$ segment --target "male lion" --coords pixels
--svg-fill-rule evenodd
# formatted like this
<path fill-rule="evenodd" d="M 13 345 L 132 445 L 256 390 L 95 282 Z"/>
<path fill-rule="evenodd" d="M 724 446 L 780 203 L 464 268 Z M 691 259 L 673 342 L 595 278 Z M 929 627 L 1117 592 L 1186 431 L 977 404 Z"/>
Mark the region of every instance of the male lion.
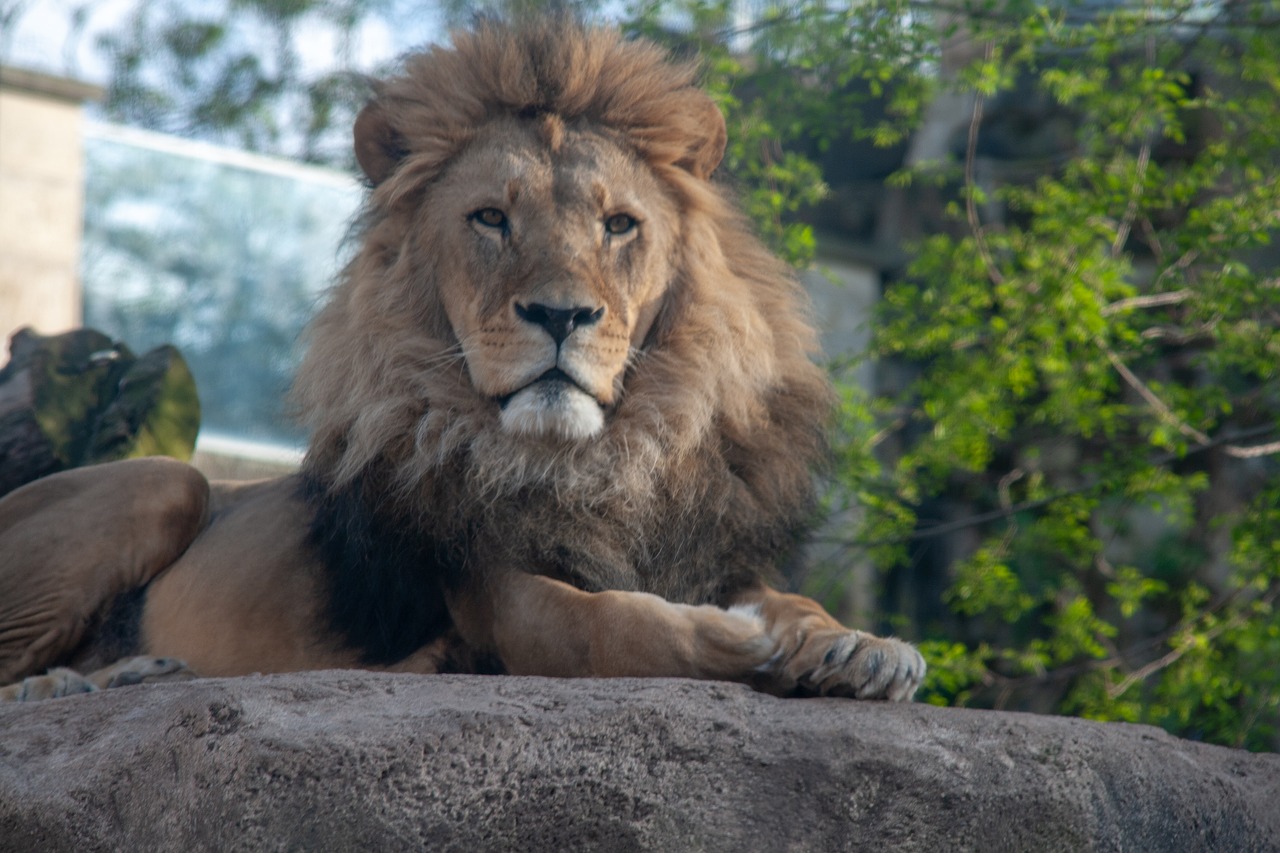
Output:
<path fill-rule="evenodd" d="M 739 680 L 773 693 L 908 699 L 926 668 L 912 645 L 844 628 L 812 601 L 768 586 L 811 515 L 813 464 L 822 457 L 830 394 L 823 372 L 808 357 L 815 344 L 797 285 L 710 178 L 726 146 L 725 122 L 688 65 L 672 64 L 655 45 L 564 22 L 516 26 L 490 22 L 407 61 L 405 74 L 380 84 L 355 124 L 355 153 L 370 186 L 360 248 L 314 325 L 293 394 L 313 437 L 300 474 L 271 481 L 209 484 L 196 470 L 169 459 L 137 460 L 67 471 L 27 485 L 0 503 L 0 684 L 61 664 L 64 668 L 7 688 L 11 698 L 44 696 L 156 678 L 353 667 L 406 672 L 499 672 L 553 676 L 670 676 Z"/>

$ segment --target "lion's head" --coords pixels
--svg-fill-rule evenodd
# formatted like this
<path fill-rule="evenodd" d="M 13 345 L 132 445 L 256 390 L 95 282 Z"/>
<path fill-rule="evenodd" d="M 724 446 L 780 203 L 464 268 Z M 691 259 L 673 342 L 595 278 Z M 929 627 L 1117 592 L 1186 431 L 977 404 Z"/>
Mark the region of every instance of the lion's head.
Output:
<path fill-rule="evenodd" d="M 527 119 L 501 115 L 483 124 L 430 188 L 432 246 L 441 305 L 477 396 L 498 404 L 500 427 L 515 434 L 577 442 L 597 437 L 622 395 L 625 366 L 643 344 L 673 277 L 679 207 L 651 169 L 615 135 L 584 121 L 567 121 L 555 112 Z M 362 131 L 385 134 L 380 114 L 366 112 Z M 377 175 L 380 163 L 375 159 L 370 171 Z"/>
<path fill-rule="evenodd" d="M 511 517 L 537 517 L 542 538 L 578 512 L 573 542 L 590 540 L 582 525 L 594 525 L 601 565 L 659 559 L 648 537 L 668 519 L 692 519 L 719 538 L 741 528 L 778 548 L 809 506 L 812 464 L 820 454 L 829 391 L 823 372 L 809 360 L 815 337 L 803 316 L 800 292 L 788 270 L 764 248 L 712 176 L 725 150 L 725 122 L 711 99 L 694 85 L 695 67 L 671 62 L 653 43 L 623 40 L 616 32 L 554 22 L 520 26 L 489 23 L 408 60 L 404 74 L 382 83 L 356 123 L 355 148 L 370 187 L 361 247 L 315 324 L 294 394 L 314 435 L 306 466 L 310 478 L 335 490 L 358 481 L 380 506 L 406 506 L 419 517 L 448 488 L 486 508 L 518 495 Z M 599 533 L 603 505 L 627 535 Z M 649 550 L 631 554 L 632 538 Z"/>

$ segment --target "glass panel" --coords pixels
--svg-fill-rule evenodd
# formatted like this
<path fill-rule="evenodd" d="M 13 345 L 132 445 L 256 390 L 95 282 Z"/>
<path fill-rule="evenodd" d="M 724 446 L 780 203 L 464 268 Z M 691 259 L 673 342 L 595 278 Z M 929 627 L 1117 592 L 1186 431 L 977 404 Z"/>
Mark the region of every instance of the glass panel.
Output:
<path fill-rule="evenodd" d="M 195 375 L 203 410 L 202 435 L 297 447 L 306 438 L 288 416 L 284 396 L 298 360 L 300 333 L 348 255 L 345 238 L 360 203 L 361 189 L 350 176 L 144 132 L 93 123 L 86 130 L 86 192 L 82 274 L 85 322 L 141 351 L 166 342 L 179 346 Z"/>

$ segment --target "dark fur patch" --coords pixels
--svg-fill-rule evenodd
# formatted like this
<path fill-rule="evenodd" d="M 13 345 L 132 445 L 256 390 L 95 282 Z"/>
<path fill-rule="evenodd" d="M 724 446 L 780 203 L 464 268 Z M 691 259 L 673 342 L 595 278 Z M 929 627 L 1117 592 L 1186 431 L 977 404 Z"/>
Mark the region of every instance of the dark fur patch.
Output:
<path fill-rule="evenodd" d="M 109 656 L 115 659 L 136 655 L 140 646 L 140 634 L 141 620 L 146 598 L 146 587 L 139 587 L 119 593 L 112 601 L 103 615 L 101 625 L 95 633 L 98 646 L 110 650 Z"/>
<path fill-rule="evenodd" d="M 90 672 L 109 665 L 121 659 L 137 655 L 141 652 L 141 620 L 146 598 L 146 587 L 137 587 L 120 592 L 96 613 L 81 644 L 66 658 L 66 662 L 83 672 Z"/>
<path fill-rule="evenodd" d="M 369 500 L 363 478 L 335 491 L 312 477 L 303 477 L 303 497 L 314 510 L 309 539 L 324 567 L 328 598 L 326 614 L 330 627 L 361 653 L 362 662 L 373 666 L 395 663 L 443 634 L 451 626 L 443 590 L 448 578 L 460 575 L 465 559 L 465 549 L 448 547 L 423 532 L 412 522 Z"/>

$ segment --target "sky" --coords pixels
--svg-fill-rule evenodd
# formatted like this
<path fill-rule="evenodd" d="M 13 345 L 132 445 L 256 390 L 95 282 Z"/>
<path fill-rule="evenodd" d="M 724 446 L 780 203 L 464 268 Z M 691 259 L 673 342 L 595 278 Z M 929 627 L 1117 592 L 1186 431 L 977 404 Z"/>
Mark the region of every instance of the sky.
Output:
<path fill-rule="evenodd" d="M 17 14 L 9 27 L 0 33 L 0 63 L 81 80 L 100 85 L 106 83 L 109 66 L 106 55 L 97 46 L 98 36 L 123 27 L 141 0 L 0 0 L 0 15 L 17 8 Z M 371 71 L 414 47 L 439 36 L 440 28 L 435 14 L 412 10 L 433 5 L 426 3 L 396 2 L 391 5 L 395 13 L 394 25 L 384 18 L 367 20 L 357 35 L 353 57 L 354 70 Z M 321 21 L 307 21 L 295 32 L 295 42 L 306 73 L 328 69 L 334 65 L 336 34 Z M 77 34 L 73 25 L 78 10 L 83 10 L 83 24 Z M 226 4 L 213 0 L 203 0 L 206 5 L 219 9 Z M 201 0 L 186 3 L 188 10 L 199 6 Z"/>

